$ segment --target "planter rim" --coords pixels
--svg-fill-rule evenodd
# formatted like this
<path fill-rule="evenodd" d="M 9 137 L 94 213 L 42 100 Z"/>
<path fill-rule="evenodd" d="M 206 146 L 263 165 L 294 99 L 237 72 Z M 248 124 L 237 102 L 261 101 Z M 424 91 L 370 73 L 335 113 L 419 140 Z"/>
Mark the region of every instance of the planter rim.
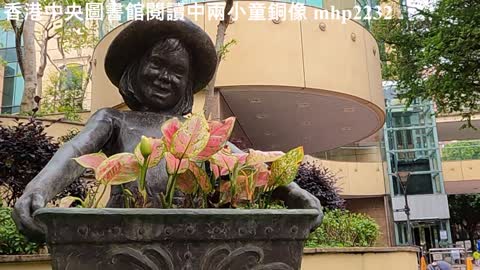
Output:
<path fill-rule="evenodd" d="M 105 215 L 140 216 L 163 215 L 192 215 L 196 216 L 223 215 L 233 215 L 231 216 L 240 215 L 279 215 L 300 216 L 298 215 L 319 216 L 320 211 L 313 209 L 213 209 L 215 208 L 207 209 L 189 209 L 185 208 L 177 209 L 140 208 L 62 208 L 42 208 L 35 211 L 33 215 L 35 217 L 43 215 Z"/>

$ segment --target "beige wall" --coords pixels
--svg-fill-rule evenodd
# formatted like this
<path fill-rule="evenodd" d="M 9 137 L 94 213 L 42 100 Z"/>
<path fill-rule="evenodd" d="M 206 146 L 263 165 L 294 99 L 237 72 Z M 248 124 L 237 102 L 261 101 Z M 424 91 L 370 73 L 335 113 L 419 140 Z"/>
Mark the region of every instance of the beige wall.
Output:
<path fill-rule="evenodd" d="M 342 162 L 318 159 L 307 156 L 304 161 L 309 161 L 329 169 L 338 176 L 338 180 L 337 184 L 342 190 L 340 195 L 347 196 L 377 196 L 386 194 L 383 167 L 382 162 Z"/>
<path fill-rule="evenodd" d="M 51 270 L 52 268 L 49 261 L 45 261 L 47 262 L 33 262 L 13 263 L 0 263 L 0 270 Z"/>
<path fill-rule="evenodd" d="M 345 249 L 309 249 L 305 251 L 302 263 L 302 270 L 338 270 L 342 269 L 355 270 L 382 270 L 386 269 L 393 270 L 417 270 L 418 268 L 415 250 L 410 248 L 347 248 Z M 48 261 L 40 262 L 4 263 L 0 263 L 0 270 L 50 270 L 51 268 Z"/>
<path fill-rule="evenodd" d="M 46 125 L 51 125 L 45 128 L 45 132 L 50 136 L 57 138 L 67 134 L 69 130 L 74 129 L 78 129 L 78 130 L 82 129 L 84 125 L 80 123 L 62 121 L 53 123 L 54 120 L 38 118 Z M 1 115 L 0 118 L 1 125 L 5 125 L 7 126 L 11 125 L 15 125 L 15 119 L 17 118 L 21 121 L 27 121 L 26 117 L 15 116 L 15 117 L 7 115 Z"/>
<path fill-rule="evenodd" d="M 351 249 L 328 249 L 322 250 L 316 253 L 308 254 L 304 254 L 301 270 L 339 270 L 343 269 L 354 270 L 382 270 L 386 269 L 391 270 L 418 270 L 418 266 L 416 253 L 414 249 L 389 248 L 367 249 Z"/>
<path fill-rule="evenodd" d="M 33 255 L 0 255 L 0 270 L 51 270 L 50 260 L 50 256 L 47 254 L 37 254 Z"/>
<path fill-rule="evenodd" d="M 377 46 L 374 37 L 356 22 L 349 21 L 345 24 L 335 20 L 326 21 L 326 31 L 321 31 L 318 26 L 320 21 L 310 20 L 300 22 L 287 20 L 277 25 L 270 21 L 263 21 L 253 22 L 242 18 L 229 26 L 227 40 L 236 39 L 238 43 L 230 48 L 230 52 L 220 66 L 216 86 L 228 91 L 229 87 L 242 86 L 281 86 L 294 87 L 302 89 L 313 89 L 324 94 L 348 96 L 357 100 L 366 105 L 378 115 L 379 126 L 383 121 L 384 114 L 383 110 L 384 104 L 381 83 L 380 63 Z M 97 46 L 94 53 L 95 64 L 93 72 L 92 93 L 92 111 L 105 107 L 110 107 L 119 104 L 122 100 L 115 87 L 109 82 L 104 70 L 104 56 L 112 40 L 124 26 L 124 25 L 109 33 Z M 202 18 L 196 23 L 206 31 L 211 37 L 215 36 L 217 22 L 206 20 Z M 249 1 L 242 1 L 238 3 L 247 10 Z M 307 16 L 313 18 L 314 8 L 309 7 Z M 350 36 L 355 35 L 355 42 Z"/>
<path fill-rule="evenodd" d="M 480 180 L 480 160 L 463 160 L 459 161 L 443 161 L 442 166 L 444 181 L 463 181 L 476 180 Z"/>

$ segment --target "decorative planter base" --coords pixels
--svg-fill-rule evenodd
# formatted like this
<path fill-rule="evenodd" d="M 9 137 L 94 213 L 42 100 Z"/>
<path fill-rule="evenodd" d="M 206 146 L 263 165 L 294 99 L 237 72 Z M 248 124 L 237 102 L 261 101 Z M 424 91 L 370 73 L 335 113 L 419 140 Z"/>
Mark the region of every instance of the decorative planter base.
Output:
<path fill-rule="evenodd" d="M 84 209 L 44 208 L 35 212 L 35 218 L 47 226 L 47 241 L 52 257 L 53 270 L 212 270 L 238 270 L 242 269 L 295 270 L 300 269 L 304 241 L 307 237 L 314 221 L 319 215 L 318 210 L 249 210 L 227 209 Z"/>

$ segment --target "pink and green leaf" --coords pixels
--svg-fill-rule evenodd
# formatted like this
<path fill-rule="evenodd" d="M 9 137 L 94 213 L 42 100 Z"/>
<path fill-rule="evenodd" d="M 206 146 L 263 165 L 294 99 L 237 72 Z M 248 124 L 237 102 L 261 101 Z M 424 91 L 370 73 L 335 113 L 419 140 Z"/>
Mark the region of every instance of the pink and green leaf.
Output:
<path fill-rule="evenodd" d="M 164 154 L 164 141 L 161 139 L 152 138 L 148 137 L 147 139 L 148 139 L 150 143 L 152 148 L 152 152 L 148 157 L 148 166 L 149 168 L 157 166 L 161 159 L 163 158 Z M 134 151 L 135 155 L 137 158 L 140 164 L 144 164 L 144 158 L 140 150 L 140 142 L 136 147 Z"/>
<path fill-rule="evenodd" d="M 196 180 L 195 182 L 195 176 L 192 171 L 188 170 L 183 173 L 177 176 L 176 184 L 178 189 L 183 192 L 187 194 L 192 194 L 196 189 L 198 185 Z"/>
<path fill-rule="evenodd" d="M 221 151 L 216 153 L 210 158 L 210 162 L 219 167 L 221 167 L 220 168 L 222 172 L 225 168 L 228 172 L 233 172 L 234 169 L 238 162 L 238 157 L 225 151 Z"/>
<path fill-rule="evenodd" d="M 181 123 L 178 118 L 175 117 L 168 120 L 161 126 L 161 130 L 163 135 L 163 139 L 165 143 L 165 146 L 168 151 L 170 151 L 171 143 L 173 139 L 174 134 L 178 131 L 181 125 Z"/>
<path fill-rule="evenodd" d="M 280 158 L 286 154 L 280 151 L 275 151 L 265 152 L 251 149 L 246 159 L 246 164 L 249 165 L 253 165 L 257 164 L 262 163 L 272 162 Z"/>
<path fill-rule="evenodd" d="M 237 197 L 241 200 L 245 200 L 252 201 L 253 199 L 253 190 L 250 184 L 249 177 L 250 176 L 239 175 L 236 180 L 237 189 L 236 192 L 237 192 L 236 197 Z"/>
<path fill-rule="evenodd" d="M 210 162 L 210 169 L 213 173 L 215 179 L 217 179 L 221 176 L 224 176 L 229 174 L 229 170 L 226 168 L 222 168 L 217 165 Z"/>
<path fill-rule="evenodd" d="M 189 163 L 188 159 L 181 159 L 181 160 L 177 158 L 172 154 L 168 152 L 165 153 L 166 166 L 168 174 L 172 175 L 173 174 L 180 174 L 185 172 L 189 167 Z"/>
<path fill-rule="evenodd" d="M 119 185 L 125 183 L 131 182 L 136 180 L 139 174 L 140 170 L 140 165 L 135 155 L 131 153 L 121 153 L 112 156 L 102 162 L 98 167 L 95 175 L 97 180 L 104 183 L 111 185 Z"/>
<path fill-rule="evenodd" d="M 194 162 L 190 162 L 189 169 L 193 174 L 197 183 L 205 194 L 209 192 L 212 191 L 212 186 L 209 178 L 205 170 L 200 167 L 195 163 Z"/>
<path fill-rule="evenodd" d="M 74 196 L 67 196 L 62 198 L 61 198 L 59 203 L 59 207 L 62 208 L 66 208 L 70 207 L 73 203 L 77 201 L 81 203 L 83 206 L 83 202 L 84 203 L 82 199 Z"/>
<path fill-rule="evenodd" d="M 235 117 L 229 117 L 221 122 L 219 121 L 209 121 L 208 123 L 210 136 L 207 144 L 203 150 L 198 154 L 197 159 L 200 160 L 207 160 L 211 156 L 223 148 L 227 142 L 230 136 L 234 126 L 235 121 Z"/>
<path fill-rule="evenodd" d="M 107 156 L 103 153 L 99 152 L 101 153 L 95 153 L 84 155 L 74 159 L 78 164 L 85 168 L 87 168 L 95 170 L 99 167 L 101 163 L 107 159 Z"/>
<path fill-rule="evenodd" d="M 267 185 L 269 181 L 270 171 L 259 171 L 261 172 L 257 172 L 254 177 L 256 187 L 260 187 L 267 186 Z"/>
<path fill-rule="evenodd" d="M 232 154 L 238 158 L 238 164 L 240 165 L 244 165 L 246 162 L 248 155 L 248 153 L 243 153 L 244 152 L 240 153 L 234 153 Z"/>
<path fill-rule="evenodd" d="M 202 116 L 194 114 L 183 123 L 178 130 L 173 136 L 171 143 L 170 149 L 172 154 L 178 158 L 191 158 L 195 157 L 204 149 L 208 142 L 210 135 L 208 131 L 208 124 L 206 120 L 202 114 Z"/>
<path fill-rule="evenodd" d="M 293 149 L 288 152 L 282 157 L 274 161 L 271 166 L 271 172 L 268 185 L 270 187 L 275 187 L 280 186 L 287 185 L 293 181 L 297 175 L 298 169 L 304 157 L 303 147 L 298 147 Z"/>

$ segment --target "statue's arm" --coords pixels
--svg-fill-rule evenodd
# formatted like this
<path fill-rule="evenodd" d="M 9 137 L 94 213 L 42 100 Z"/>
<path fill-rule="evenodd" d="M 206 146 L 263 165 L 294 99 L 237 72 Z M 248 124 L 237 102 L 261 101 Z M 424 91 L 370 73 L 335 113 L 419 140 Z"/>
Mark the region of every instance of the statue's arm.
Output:
<path fill-rule="evenodd" d="M 88 121 L 82 131 L 71 140 L 63 145 L 40 172 L 27 186 L 22 196 L 18 199 L 14 209 L 13 215 L 19 229 L 32 238 L 42 236 L 42 228 L 32 220 L 32 215 L 34 211 L 45 206 L 47 202 L 53 198 L 83 173 L 84 169 L 73 160 L 73 158 L 86 154 L 100 151 L 111 136 L 113 129 L 113 115 L 116 111 L 109 109 L 101 109 L 94 114 Z"/>
<path fill-rule="evenodd" d="M 317 198 L 307 191 L 301 188 L 294 182 L 293 182 L 286 186 L 280 186 L 273 192 L 272 197 L 279 200 L 283 201 L 288 208 L 295 209 L 316 209 L 319 211 L 319 215 L 313 225 L 313 229 L 320 225 L 323 217 L 322 208 L 320 201 Z M 243 152 L 236 146 L 229 142 L 228 145 L 234 154 Z"/>

